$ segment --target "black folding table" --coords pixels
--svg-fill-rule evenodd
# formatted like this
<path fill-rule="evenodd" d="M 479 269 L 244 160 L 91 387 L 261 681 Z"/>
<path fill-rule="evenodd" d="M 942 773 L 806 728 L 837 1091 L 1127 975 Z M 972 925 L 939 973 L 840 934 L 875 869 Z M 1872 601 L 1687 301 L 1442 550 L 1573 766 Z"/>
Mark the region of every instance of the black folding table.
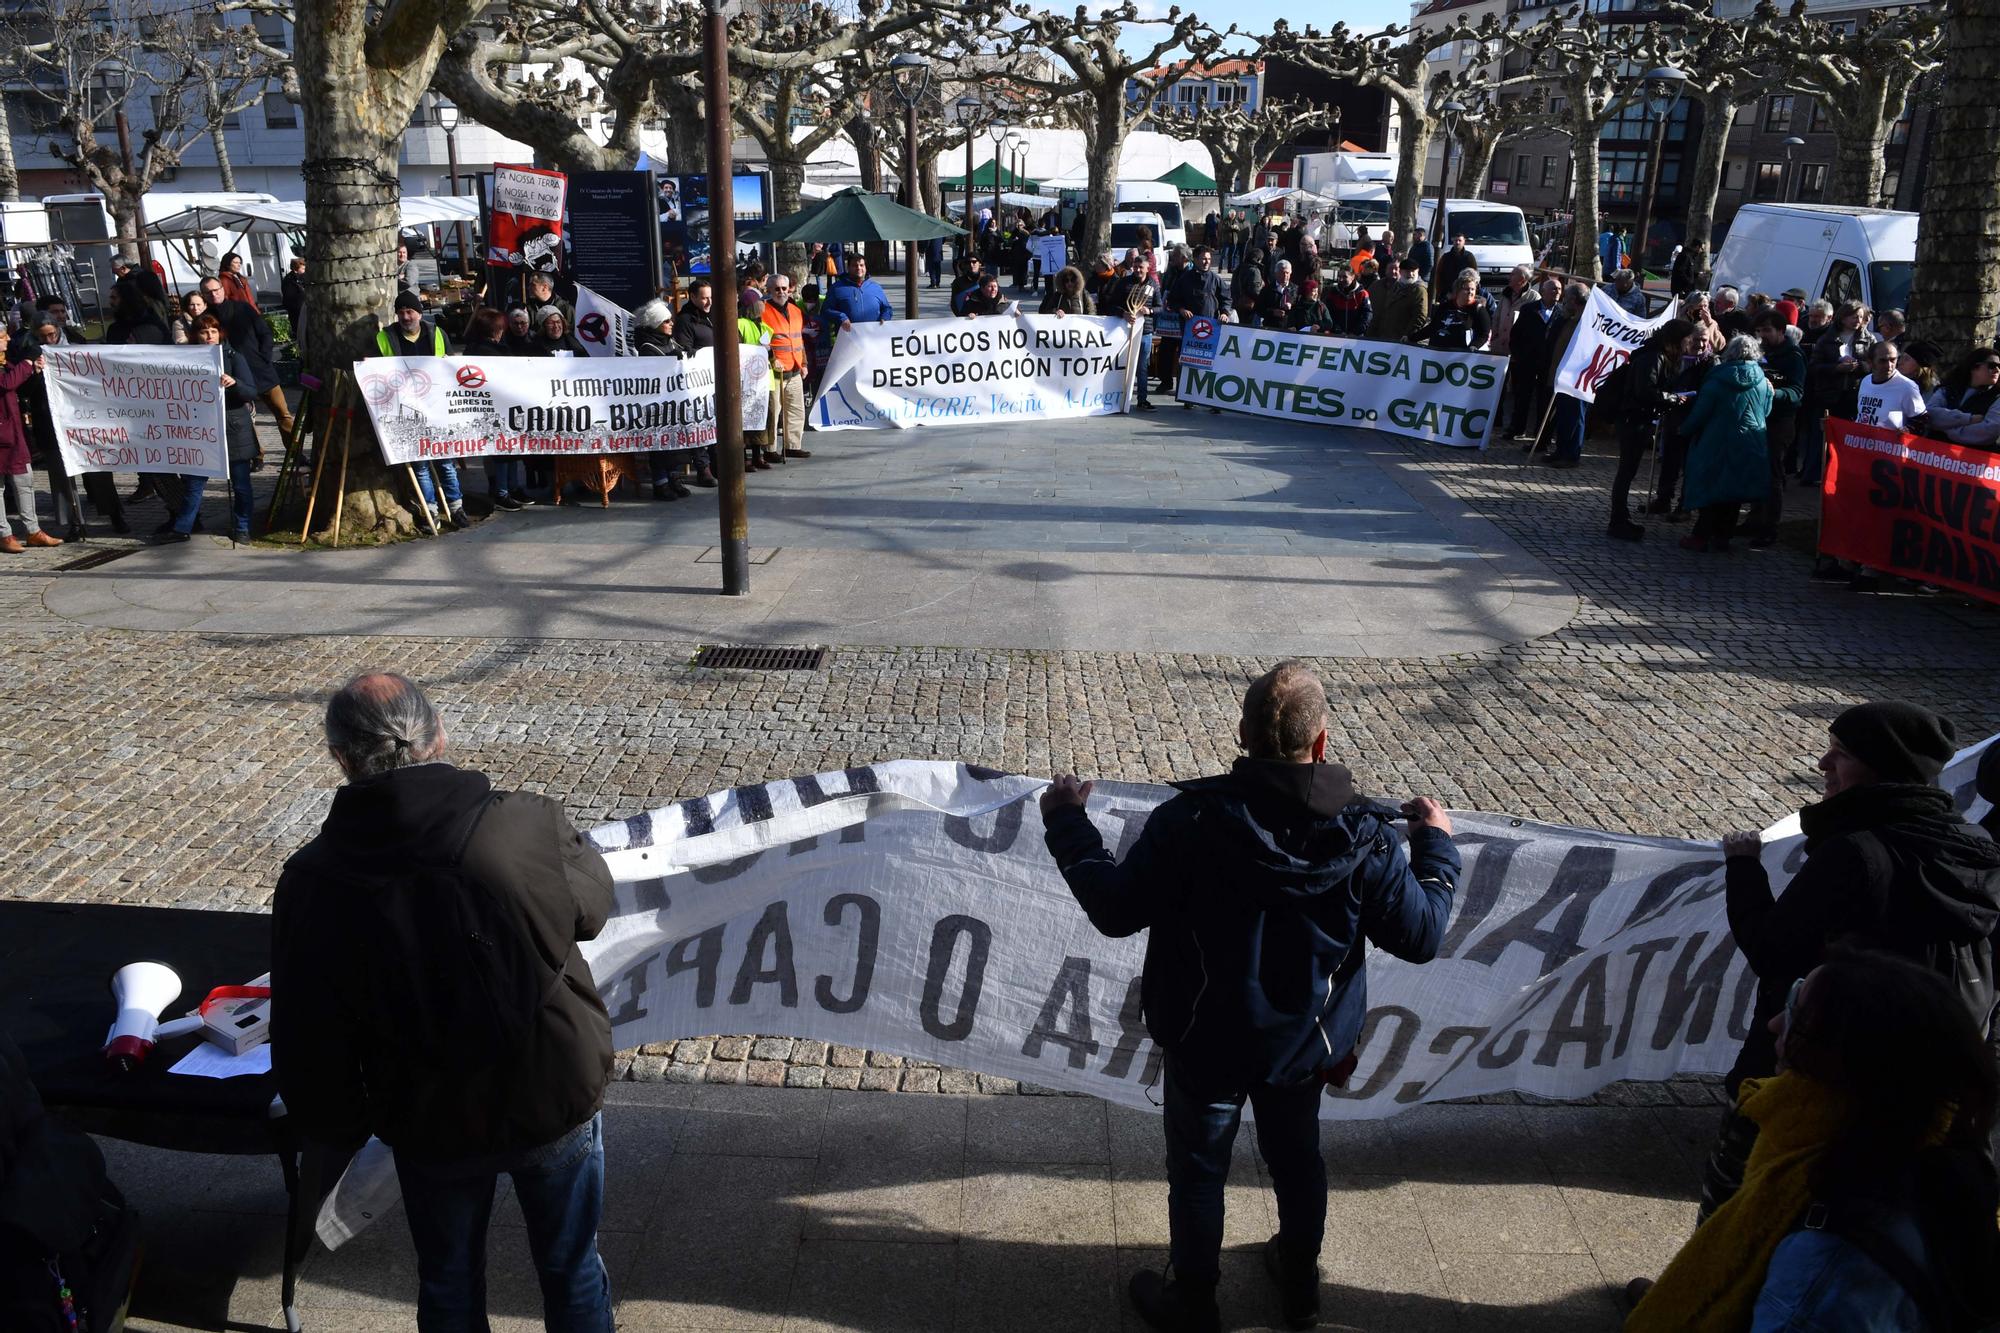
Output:
<path fill-rule="evenodd" d="M 200 1038 L 194 1034 L 163 1042 L 131 1073 L 120 1072 L 99 1054 L 116 1011 L 107 984 L 117 968 L 134 961 L 161 961 L 179 974 L 184 989 L 167 1016 L 185 1013 L 217 986 L 245 983 L 269 970 L 271 918 L 261 913 L 0 900 L 0 1027 L 20 1046 L 50 1113 L 87 1132 L 170 1150 L 235 1155 L 273 1154 L 279 1159 L 288 1198 L 282 1281 L 283 1314 L 290 1333 L 300 1333 L 295 1301 L 297 1269 L 310 1248 L 319 1205 L 351 1155 L 302 1142 L 286 1115 L 273 1074 L 214 1079 L 167 1073 Z"/>

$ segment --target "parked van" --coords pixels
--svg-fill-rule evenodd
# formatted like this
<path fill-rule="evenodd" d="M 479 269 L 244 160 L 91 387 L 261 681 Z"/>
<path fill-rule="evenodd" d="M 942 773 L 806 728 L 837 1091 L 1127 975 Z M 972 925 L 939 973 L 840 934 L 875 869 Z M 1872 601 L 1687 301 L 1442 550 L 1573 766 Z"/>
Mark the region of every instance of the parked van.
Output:
<path fill-rule="evenodd" d="M 1462 234 L 1477 263 L 1484 286 L 1504 284 L 1515 265 L 1526 265 L 1532 270 L 1536 262 L 1525 216 L 1519 207 L 1476 199 L 1445 199 L 1444 226 L 1432 225 L 1437 203 L 1434 198 L 1419 201 L 1416 225 L 1424 229 L 1439 257 L 1451 246 L 1453 237 Z M 1400 238 L 1405 250 L 1409 239 Z"/>
<path fill-rule="evenodd" d="M 1712 287 L 1734 286 L 1746 296 L 1756 290 L 1776 295 L 1793 287 L 1806 291 L 1810 298 L 1830 301 L 1861 300 L 1871 309 L 1907 308 L 1913 273 L 1919 215 L 1914 212 L 1807 204 L 1751 203 L 1738 209 L 1714 262 Z"/>
<path fill-rule="evenodd" d="M 1113 225 L 1115 230 L 1122 219 L 1121 215 L 1136 213 L 1154 213 L 1155 241 L 1164 247 L 1186 243 L 1185 219 L 1179 193 L 1173 186 L 1162 182 L 1120 182 L 1115 187 Z"/>

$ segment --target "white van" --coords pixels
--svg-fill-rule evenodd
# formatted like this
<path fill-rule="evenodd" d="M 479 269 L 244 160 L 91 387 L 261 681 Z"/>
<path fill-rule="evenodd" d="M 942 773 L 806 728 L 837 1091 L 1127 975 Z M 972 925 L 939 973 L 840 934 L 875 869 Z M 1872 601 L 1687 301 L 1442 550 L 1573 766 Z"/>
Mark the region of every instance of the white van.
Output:
<path fill-rule="evenodd" d="M 1148 213 L 1155 215 L 1152 223 L 1156 242 L 1163 247 L 1186 244 L 1185 218 L 1178 190 L 1165 182 L 1120 182 L 1115 187 L 1113 226 L 1115 230 L 1127 214 Z"/>
<path fill-rule="evenodd" d="M 1872 310 L 1907 308 L 1913 273 L 1919 214 L 1892 210 L 1805 204 L 1751 203 L 1738 210 L 1713 265 L 1712 287 L 1733 286 L 1746 296 L 1757 290 L 1776 296 L 1793 287 L 1807 292 L 1809 299 L 1860 300 Z"/>
<path fill-rule="evenodd" d="M 1503 285 L 1516 264 L 1535 268 L 1535 257 L 1525 216 L 1519 207 L 1475 199 L 1445 199 L 1444 227 L 1432 226 L 1437 203 L 1433 198 L 1419 201 L 1416 225 L 1424 229 L 1436 255 L 1441 257 L 1451 246 L 1453 237 L 1462 234 L 1477 263 L 1484 286 Z M 1402 249 L 1407 253 L 1409 238 L 1398 238 Z"/>

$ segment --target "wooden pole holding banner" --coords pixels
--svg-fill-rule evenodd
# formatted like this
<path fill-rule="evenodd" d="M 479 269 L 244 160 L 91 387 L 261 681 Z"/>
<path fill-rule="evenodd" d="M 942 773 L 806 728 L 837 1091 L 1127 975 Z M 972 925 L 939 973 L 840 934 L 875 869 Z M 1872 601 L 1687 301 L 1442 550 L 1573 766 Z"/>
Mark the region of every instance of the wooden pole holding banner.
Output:
<path fill-rule="evenodd" d="M 334 374 L 324 438 L 321 447 L 316 453 L 311 481 L 306 500 L 305 514 L 302 522 L 299 543 L 302 547 L 309 538 L 312 518 L 327 458 L 331 451 L 333 433 L 340 406 L 346 371 L 337 368 Z"/>
<path fill-rule="evenodd" d="M 1543 435 L 1546 430 L 1554 409 L 1557 392 L 1552 390 L 1550 396 L 1548 405 L 1534 435 L 1524 448 L 1521 463 L 1525 464 L 1530 461 L 1539 448 Z"/>
<path fill-rule="evenodd" d="M 338 548 L 340 541 L 340 528 L 344 505 L 344 491 L 350 452 L 354 407 L 350 406 L 342 420 L 342 434 L 340 444 L 340 460 L 332 528 L 332 546 Z"/>
<path fill-rule="evenodd" d="M 297 476 L 304 466 L 300 448 L 307 428 L 313 391 L 321 383 L 310 375 L 302 377 L 303 390 L 298 410 L 295 414 L 292 434 L 286 441 L 285 453 L 264 522 L 264 531 L 268 534 L 283 505 L 288 491 L 297 481 Z"/>
<path fill-rule="evenodd" d="M 430 534 L 435 537 L 441 535 L 441 529 L 434 517 L 432 507 L 424 495 L 413 466 L 405 463 L 403 470 L 416 496 Z"/>

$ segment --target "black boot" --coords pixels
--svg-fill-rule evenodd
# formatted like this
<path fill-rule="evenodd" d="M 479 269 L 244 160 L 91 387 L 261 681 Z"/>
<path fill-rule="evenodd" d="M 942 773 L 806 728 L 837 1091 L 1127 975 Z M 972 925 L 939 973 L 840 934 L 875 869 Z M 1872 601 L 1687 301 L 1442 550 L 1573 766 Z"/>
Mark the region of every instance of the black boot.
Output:
<path fill-rule="evenodd" d="M 1316 1257 L 1297 1254 L 1284 1248 L 1275 1234 L 1266 1244 L 1264 1253 L 1266 1269 L 1278 1288 L 1283 1316 L 1292 1329 L 1309 1329 L 1317 1324 L 1320 1305 L 1319 1272 Z"/>
<path fill-rule="evenodd" d="M 1139 1314 L 1150 1327 L 1169 1333 L 1219 1333 L 1220 1323 L 1214 1285 L 1198 1286 L 1179 1280 L 1168 1280 L 1162 1273 L 1145 1270 L 1133 1275 L 1128 1284 L 1128 1291 Z"/>
<path fill-rule="evenodd" d="M 1645 529 L 1627 516 L 1617 516 L 1612 519 L 1607 528 L 1607 536 L 1616 539 L 1635 542 L 1643 539 Z"/>

